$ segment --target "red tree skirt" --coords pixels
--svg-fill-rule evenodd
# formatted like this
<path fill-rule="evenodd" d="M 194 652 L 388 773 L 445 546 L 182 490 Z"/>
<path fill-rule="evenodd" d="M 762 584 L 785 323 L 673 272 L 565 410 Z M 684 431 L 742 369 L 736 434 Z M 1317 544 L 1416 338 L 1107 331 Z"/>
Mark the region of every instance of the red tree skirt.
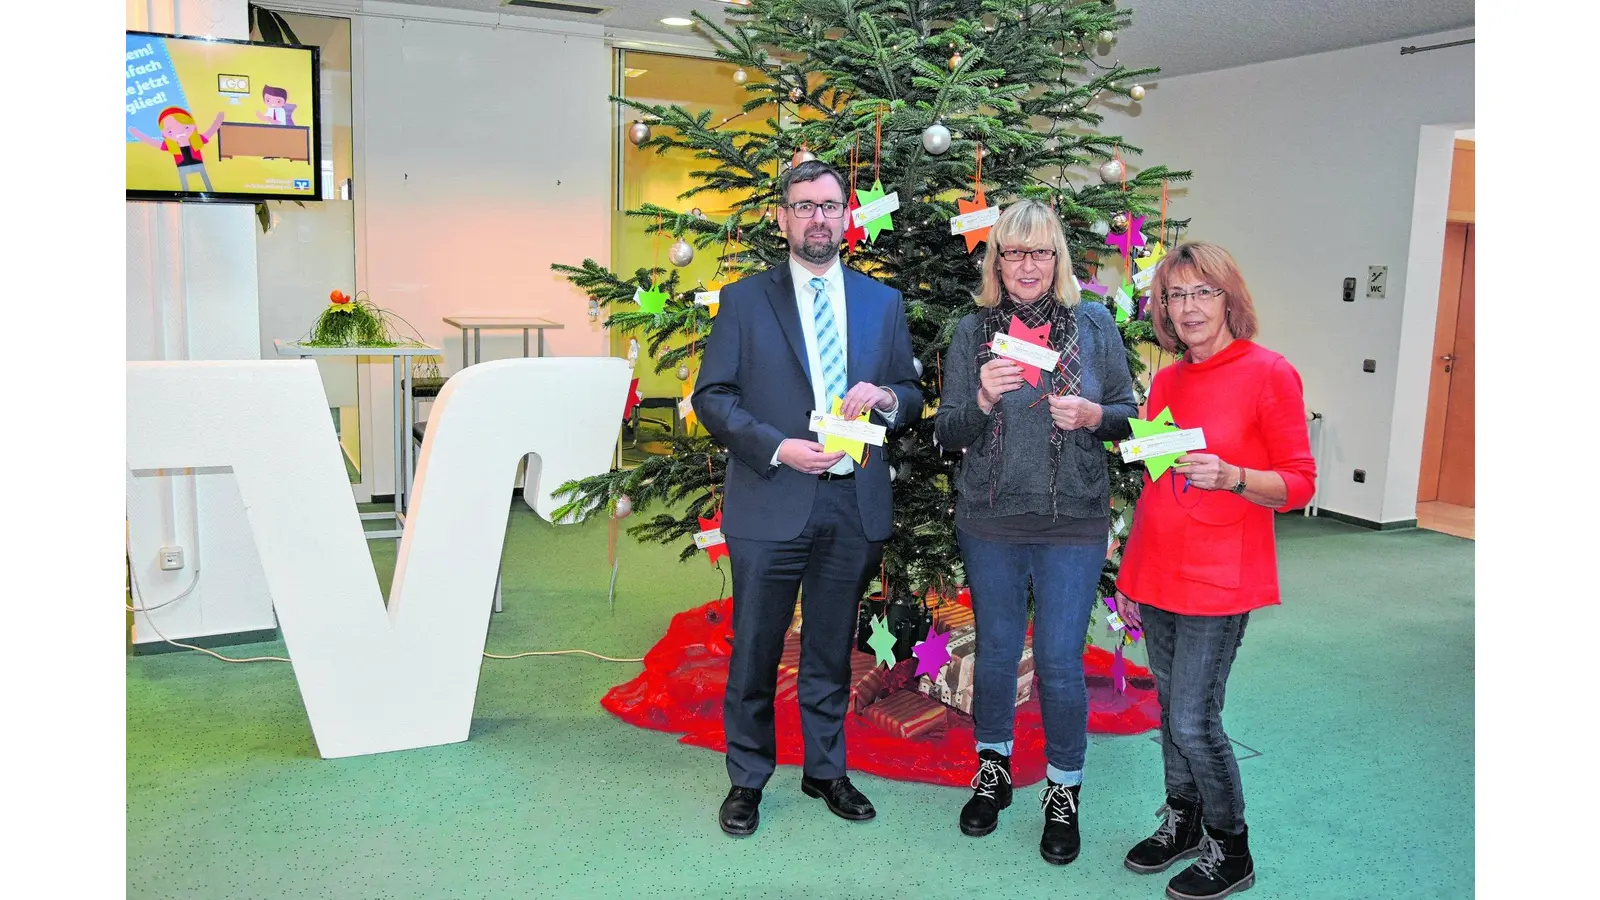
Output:
<path fill-rule="evenodd" d="M 683 743 L 725 752 L 722 705 L 729 664 L 732 600 L 728 597 L 675 615 L 665 636 L 646 654 L 643 674 L 609 691 L 602 700 L 603 708 L 634 726 L 681 734 Z M 972 777 L 974 753 L 973 719 L 951 710 L 944 735 L 905 740 L 883 732 L 854 711 L 846 715 L 845 728 L 849 768 L 891 779 L 965 787 Z M 1127 662 L 1127 689 L 1122 695 L 1114 691 L 1110 674 L 1112 653 L 1092 646 L 1084 654 L 1090 709 L 1088 728 L 1093 733 L 1136 734 L 1158 727 L 1160 712 L 1150 671 Z M 1045 777 L 1044 741 L 1036 684 L 1034 698 L 1017 708 L 1012 771 L 1015 784 L 1034 784 Z M 798 705 L 792 697 L 778 702 L 775 713 L 780 765 L 802 765 L 803 745 Z"/>

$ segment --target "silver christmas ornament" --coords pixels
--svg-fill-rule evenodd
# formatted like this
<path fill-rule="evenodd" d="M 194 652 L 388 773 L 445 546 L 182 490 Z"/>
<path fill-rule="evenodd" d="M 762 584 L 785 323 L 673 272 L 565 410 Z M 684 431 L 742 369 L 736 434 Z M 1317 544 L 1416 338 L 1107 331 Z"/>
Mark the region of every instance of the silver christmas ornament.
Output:
<path fill-rule="evenodd" d="M 649 140 L 651 136 L 651 130 L 649 124 L 635 120 L 629 127 L 627 135 L 631 143 L 637 146 Z"/>
<path fill-rule="evenodd" d="M 1090 226 L 1090 230 L 1094 233 L 1102 237 L 1107 235 L 1110 231 L 1108 224 L 1104 221 L 1096 221 Z"/>
<path fill-rule="evenodd" d="M 681 381 L 688 381 L 690 375 L 690 371 L 687 365 L 685 364 L 679 366 L 676 373 L 676 377 Z"/>
<path fill-rule="evenodd" d="M 740 68 L 733 73 L 733 79 L 736 84 L 743 85 L 748 81 L 748 75 L 744 69 Z"/>
<path fill-rule="evenodd" d="M 1114 34 L 1110 31 L 1100 31 L 1097 37 L 1097 42 L 1103 46 L 1108 46 L 1114 42 Z"/>
<path fill-rule="evenodd" d="M 1131 99 L 1137 102 L 1144 99 L 1146 91 L 1142 85 L 1136 84 L 1130 87 L 1129 92 Z"/>
<path fill-rule="evenodd" d="M 1119 184 L 1125 176 L 1125 167 L 1122 161 L 1117 159 L 1113 159 L 1103 163 L 1098 170 L 1101 181 L 1106 184 Z"/>
<path fill-rule="evenodd" d="M 922 134 L 922 142 L 925 149 L 931 154 L 938 155 L 945 153 L 951 146 L 951 135 L 948 129 L 941 124 L 935 123 L 924 130 Z"/>
<path fill-rule="evenodd" d="M 705 219 L 706 217 L 702 210 L 697 207 L 691 209 L 690 215 L 697 219 Z"/>
<path fill-rule="evenodd" d="M 816 159 L 815 155 L 807 149 L 803 148 L 792 155 L 791 162 L 793 166 L 798 166 L 804 162 Z"/>
<path fill-rule="evenodd" d="M 924 369 L 923 363 L 920 359 L 914 357 L 913 361 L 915 372 L 919 378 L 923 375 Z"/>
<path fill-rule="evenodd" d="M 669 248 L 668 255 L 669 260 L 674 266 L 681 267 L 688 265 L 694 259 L 694 247 L 681 238 Z"/>
<path fill-rule="evenodd" d="M 633 505 L 631 499 L 626 495 L 620 495 L 616 501 L 614 511 L 614 517 L 618 519 L 625 518 L 631 514 L 633 510 Z"/>

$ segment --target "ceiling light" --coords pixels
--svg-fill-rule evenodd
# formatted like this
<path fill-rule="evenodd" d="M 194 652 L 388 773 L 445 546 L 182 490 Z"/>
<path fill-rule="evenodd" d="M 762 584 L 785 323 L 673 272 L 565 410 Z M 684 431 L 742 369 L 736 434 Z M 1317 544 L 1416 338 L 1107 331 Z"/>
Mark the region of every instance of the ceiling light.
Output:
<path fill-rule="evenodd" d="M 668 17 L 660 20 L 662 24 L 675 27 L 686 27 L 694 24 L 691 19 L 679 17 Z"/>

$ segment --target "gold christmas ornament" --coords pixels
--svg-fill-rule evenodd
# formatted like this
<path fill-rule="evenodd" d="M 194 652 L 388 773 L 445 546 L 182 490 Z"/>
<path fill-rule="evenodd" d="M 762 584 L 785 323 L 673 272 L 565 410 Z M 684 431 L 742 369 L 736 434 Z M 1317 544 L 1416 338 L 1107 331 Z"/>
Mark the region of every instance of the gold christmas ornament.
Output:
<path fill-rule="evenodd" d="M 803 146 L 800 150 L 793 154 L 791 161 L 793 166 L 798 166 L 804 162 L 816 159 L 815 155 Z"/>
<path fill-rule="evenodd" d="M 1130 223 L 1128 214 L 1124 212 L 1120 212 L 1113 215 L 1110 221 L 1109 226 L 1112 232 L 1119 235 L 1124 234 L 1128 231 Z"/>
<path fill-rule="evenodd" d="M 745 84 L 748 80 L 748 75 L 746 71 L 739 67 L 733 74 L 732 78 L 735 83 L 741 85 Z"/>
<path fill-rule="evenodd" d="M 1097 37 L 1097 41 L 1100 45 L 1107 46 L 1114 42 L 1114 34 L 1110 31 L 1100 31 Z"/>
<path fill-rule="evenodd" d="M 959 66 L 962 60 L 962 56 L 958 51 L 949 58 L 948 63 L 949 68 L 953 71 Z"/>
<path fill-rule="evenodd" d="M 790 102 L 799 102 L 804 95 L 799 87 L 795 87 L 790 90 L 789 95 Z"/>

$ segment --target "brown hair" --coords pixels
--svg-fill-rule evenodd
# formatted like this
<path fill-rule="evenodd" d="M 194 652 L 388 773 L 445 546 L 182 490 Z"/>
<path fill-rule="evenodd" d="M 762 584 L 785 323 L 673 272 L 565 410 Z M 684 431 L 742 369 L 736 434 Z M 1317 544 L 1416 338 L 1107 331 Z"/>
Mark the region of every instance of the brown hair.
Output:
<path fill-rule="evenodd" d="M 1169 285 L 1175 282 L 1202 281 L 1224 292 L 1225 306 L 1225 325 L 1235 339 L 1251 339 L 1258 333 L 1258 320 L 1251 295 L 1233 257 L 1220 246 L 1203 242 L 1186 242 L 1174 248 L 1158 263 L 1151 290 L 1154 303 L 1150 306 L 1154 333 L 1159 343 L 1168 352 L 1178 352 L 1180 343 L 1165 302 Z"/>
<path fill-rule="evenodd" d="M 1000 303 L 1003 285 L 999 269 L 1001 262 L 999 251 L 1002 247 L 1011 249 L 1024 245 L 1036 248 L 1051 247 L 1055 249 L 1054 281 L 1050 289 L 1058 302 L 1069 306 L 1079 302 L 1079 289 L 1072 273 L 1072 263 L 1068 246 L 1060 220 L 1052 209 L 1039 201 L 1023 199 L 1014 203 L 1003 211 L 990 232 L 981 264 L 982 286 L 976 301 L 980 307 L 993 308 Z"/>

